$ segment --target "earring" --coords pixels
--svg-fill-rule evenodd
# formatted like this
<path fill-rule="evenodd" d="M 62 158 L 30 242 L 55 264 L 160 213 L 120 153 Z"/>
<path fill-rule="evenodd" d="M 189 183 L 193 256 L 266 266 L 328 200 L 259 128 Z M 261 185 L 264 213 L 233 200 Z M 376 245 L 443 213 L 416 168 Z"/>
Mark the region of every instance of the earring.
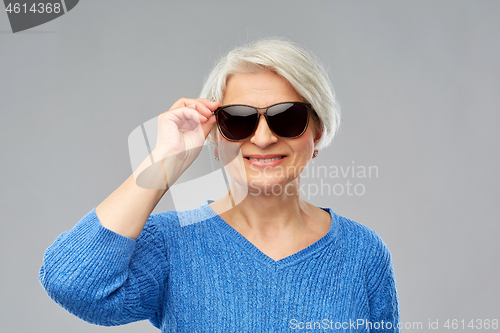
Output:
<path fill-rule="evenodd" d="M 217 161 L 219 161 L 218 151 L 217 146 L 214 150 L 214 159 Z"/>
<path fill-rule="evenodd" d="M 318 155 L 318 150 L 314 150 L 313 154 L 313 158 L 317 157 Z"/>

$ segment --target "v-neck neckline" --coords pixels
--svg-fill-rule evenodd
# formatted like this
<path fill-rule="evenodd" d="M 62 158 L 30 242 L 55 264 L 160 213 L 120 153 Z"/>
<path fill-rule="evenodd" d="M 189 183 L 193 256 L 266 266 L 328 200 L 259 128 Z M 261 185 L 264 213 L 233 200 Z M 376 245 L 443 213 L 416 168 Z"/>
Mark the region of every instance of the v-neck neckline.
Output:
<path fill-rule="evenodd" d="M 223 230 L 240 246 L 260 262 L 268 266 L 273 266 L 277 268 L 281 268 L 292 264 L 307 258 L 316 253 L 337 238 L 338 226 L 338 220 L 339 216 L 333 212 L 330 208 L 319 207 L 330 214 L 331 218 L 331 223 L 328 232 L 318 240 L 306 247 L 286 257 L 276 260 L 273 259 L 264 253 L 251 242 L 219 216 L 208 204 L 214 201 L 208 199 L 205 204 L 201 207 L 211 216 L 213 221 Z"/>

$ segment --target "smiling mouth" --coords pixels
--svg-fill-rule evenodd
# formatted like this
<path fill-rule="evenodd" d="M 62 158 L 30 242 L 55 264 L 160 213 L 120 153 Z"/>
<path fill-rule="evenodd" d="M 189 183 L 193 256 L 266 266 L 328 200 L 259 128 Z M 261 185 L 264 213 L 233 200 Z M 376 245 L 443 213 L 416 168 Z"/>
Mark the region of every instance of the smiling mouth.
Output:
<path fill-rule="evenodd" d="M 269 162 L 282 159 L 284 158 L 284 156 L 280 156 L 278 157 L 263 159 L 253 158 L 251 157 L 247 157 L 245 158 L 251 161 L 265 162 Z"/>

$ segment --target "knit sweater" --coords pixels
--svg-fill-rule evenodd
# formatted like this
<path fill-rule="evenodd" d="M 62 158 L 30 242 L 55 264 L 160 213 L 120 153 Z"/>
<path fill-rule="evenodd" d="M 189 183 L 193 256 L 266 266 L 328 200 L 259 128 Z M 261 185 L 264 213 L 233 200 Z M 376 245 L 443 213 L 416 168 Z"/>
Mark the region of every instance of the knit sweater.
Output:
<path fill-rule="evenodd" d="M 63 232 L 45 252 L 39 278 L 42 285 L 52 299 L 71 313 L 88 322 L 104 326 L 119 325 L 147 319 L 163 332 L 291 332 L 307 330 L 339 330 L 345 332 L 398 332 L 399 313 L 398 300 L 390 252 L 379 236 L 369 228 L 336 214 L 330 209 L 323 209 L 331 214 L 331 225 L 328 233 L 311 245 L 292 255 L 276 261 L 267 256 L 221 218 L 211 209 L 208 202 L 197 209 L 183 212 L 165 212 L 150 215 L 137 241 L 102 227 L 94 208 L 69 231 Z"/>

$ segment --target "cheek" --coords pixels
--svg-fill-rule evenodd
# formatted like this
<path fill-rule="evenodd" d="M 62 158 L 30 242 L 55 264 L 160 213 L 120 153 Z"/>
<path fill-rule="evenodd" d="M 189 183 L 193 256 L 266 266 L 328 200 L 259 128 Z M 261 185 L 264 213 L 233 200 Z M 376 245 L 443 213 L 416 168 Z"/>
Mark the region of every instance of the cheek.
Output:
<path fill-rule="evenodd" d="M 303 160 L 305 164 L 308 164 L 312 158 L 313 153 L 314 151 L 314 147 L 312 143 L 308 143 L 301 147 L 301 160 Z"/>
<path fill-rule="evenodd" d="M 311 157 L 314 150 L 314 133 L 315 131 L 309 128 L 308 128 L 301 138 L 300 136 L 301 141 L 297 142 L 297 146 L 296 149 L 301 152 L 301 155 L 304 155 L 305 159 Z"/>
<path fill-rule="evenodd" d="M 221 162 L 225 165 L 230 162 L 236 159 L 242 159 L 241 151 L 241 147 L 242 143 L 240 142 L 229 141 L 222 136 L 218 130 L 216 137 L 217 144 L 217 148 Z"/>

